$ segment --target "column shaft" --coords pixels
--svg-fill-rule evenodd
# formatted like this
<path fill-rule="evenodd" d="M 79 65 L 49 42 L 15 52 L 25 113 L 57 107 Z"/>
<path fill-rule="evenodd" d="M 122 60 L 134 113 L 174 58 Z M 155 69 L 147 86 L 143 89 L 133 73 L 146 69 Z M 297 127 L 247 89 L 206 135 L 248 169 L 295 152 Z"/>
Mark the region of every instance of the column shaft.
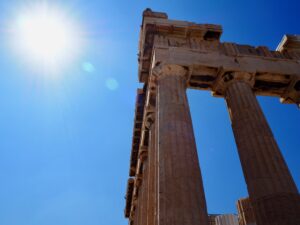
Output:
<path fill-rule="evenodd" d="M 225 96 L 231 118 L 232 126 L 248 190 L 255 214 L 257 225 L 293 225 L 300 224 L 300 201 L 298 191 L 284 159 L 274 138 L 271 130 L 265 118 L 254 93 L 253 92 L 250 85 L 242 81 L 234 81 L 228 87 L 226 91 Z"/>
<path fill-rule="evenodd" d="M 197 153 L 189 107 L 186 92 L 186 79 L 184 75 L 169 75 L 158 77 L 158 89 L 157 102 L 158 112 L 157 135 L 158 141 L 157 145 L 158 149 L 158 189 L 159 193 L 158 200 L 158 225 L 208 225 L 208 219 L 205 199 L 201 175 Z"/>
<path fill-rule="evenodd" d="M 139 221 L 140 221 L 139 225 L 146 225 L 147 223 L 148 211 L 147 213 L 148 199 L 148 159 L 146 159 L 143 163 L 143 175 L 142 184 L 140 188 L 141 192 L 140 195 L 141 193 L 140 199 L 141 197 L 140 205 L 141 203 L 141 216 Z"/>
<path fill-rule="evenodd" d="M 155 220 L 157 208 L 156 203 L 156 188 L 155 188 L 157 183 L 156 178 L 156 166 L 157 166 L 156 162 L 155 133 L 155 126 L 156 125 L 152 124 L 150 129 L 150 133 L 149 137 L 150 137 L 149 143 L 148 154 L 148 201 L 147 211 L 148 213 L 147 220 L 147 225 L 155 225 Z"/>
<path fill-rule="evenodd" d="M 159 224 L 158 219 L 158 215 L 159 189 L 158 190 L 159 184 L 158 175 L 159 171 L 158 152 L 158 121 L 159 120 L 155 119 L 155 123 L 154 132 L 155 132 L 154 139 L 154 154 L 153 159 L 154 157 L 154 166 L 155 164 L 154 171 L 155 175 L 154 176 L 154 225 L 158 225 Z M 157 118 L 158 111 L 156 108 L 156 116 Z"/>
<path fill-rule="evenodd" d="M 134 225 L 140 225 L 139 221 L 140 217 L 140 199 L 141 198 L 137 197 L 136 202 L 136 206 L 135 211 L 134 218 L 133 222 L 134 220 Z"/>

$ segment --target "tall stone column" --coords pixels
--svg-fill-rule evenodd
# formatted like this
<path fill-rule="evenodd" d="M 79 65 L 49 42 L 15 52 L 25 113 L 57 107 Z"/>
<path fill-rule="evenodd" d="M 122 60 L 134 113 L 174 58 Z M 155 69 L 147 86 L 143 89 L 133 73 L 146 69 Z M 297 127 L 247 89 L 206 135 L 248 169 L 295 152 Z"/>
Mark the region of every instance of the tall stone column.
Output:
<path fill-rule="evenodd" d="M 148 166 L 149 164 L 148 171 L 148 197 L 147 214 L 148 212 L 147 219 L 147 224 L 145 225 L 155 225 L 156 218 L 157 214 L 157 209 L 156 198 L 157 194 L 156 189 L 157 182 L 156 169 L 157 165 L 156 160 L 156 155 L 155 134 L 155 125 L 156 124 L 152 123 L 149 128 L 150 132 L 149 137 L 148 160 Z"/>
<path fill-rule="evenodd" d="M 228 108 L 239 155 L 245 178 L 251 202 L 253 207 L 257 225 L 295 225 L 300 224 L 300 202 L 299 193 L 287 166 L 262 111 L 251 86 L 253 80 L 250 74 L 236 73 L 224 75 L 224 84 L 227 83 L 224 93 Z"/>
<path fill-rule="evenodd" d="M 247 197 L 248 198 L 239 199 L 237 202 L 237 206 L 239 222 L 239 225 L 256 225 L 256 222 L 253 211 L 253 207 L 252 206 L 249 198 Z"/>
<path fill-rule="evenodd" d="M 154 68 L 153 72 L 157 77 L 157 139 L 158 163 L 158 225 L 208 225 L 208 217 L 201 175 L 194 136 L 191 117 L 186 93 L 187 73 L 186 69 L 177 65 L 159 65 Z"/>
<path fill-rule="evenodd" d="M 148 213 L 147 209 L 148 203 L 148 168 L 148 148 L 143 148 L 140 148 L 139 157 L 142 163 L 142 169 L 141 167 L 142 173 L 142 183 L 139 190 L 139 196 L 140 200 L 139 202 L 140 206 L 139 211 L 139 225 L 146 225 L 147 223 L 147 219 Z"/>

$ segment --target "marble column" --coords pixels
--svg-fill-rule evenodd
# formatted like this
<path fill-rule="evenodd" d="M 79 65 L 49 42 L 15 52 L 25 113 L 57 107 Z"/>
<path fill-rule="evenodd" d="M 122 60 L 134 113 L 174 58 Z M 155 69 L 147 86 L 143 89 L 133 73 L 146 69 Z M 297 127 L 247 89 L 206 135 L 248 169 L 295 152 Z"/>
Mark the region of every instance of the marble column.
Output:
<path fill-rule="evenodd" d="M 139 221 L 140 217 L 140 199 L 141 198 L 137 197 L 135 205 L 136 205 L 135 208 L 134 217 L 133 222 L 134 220 L 134 225 L 140 225 Z"/>
<path fill-rule="evenodd" d="M 161 65 L 154 68 L 157 79 L 157 134 L 158 166 L 158 225 L 208 225 L 208 220 L 206 204 L 199 164 L 194 136 L 189 106 L 186 94 L 187 70 L 181 66 L 173 65 Z"/>
<path fill-rule="evenodd" d="M 256 225 L 256 223 L 254 215 L 253 208 L 250 202 L 250 199 L 248 198 L 242 198 L 244 199 L 239 199 L 237 202 L 238 217 L 239 219 L 239 225 Z"/>
<path fill-rule="evenodd" d="M 237 80 L 233 79 L 228 85 L 225 91 L 225 96 L 230 116 L 236 143 L 251 202 L 255 216 L 257 225 L 296 225 L 300 224 L 300 200 L 298 191 L 285 161 L 275 140 L 271 130 L 266 120 L 250 84 L 241 79 Z M 230 79 L 234 78 L 231 75 Z"/>
<path fill-rule="evenodd" d="M 148 200 L 148 159 L 145 159 L 143 163 L 143 179 L 141 187 L 141 197 L 140 195 L 141 200 L 140 205 L 141 203 L 141 208 L 140 214 L 141 216 L 139 220 L 139 224 L 141 225 L 145 225 L 147 224 L 148 210 L 147 212 Z"/>
<path fill-rule="evenodd" d="M 157 213 L 156 214 L 157 210 L 156 197 L 157 196 L 156 189 L 157 182 L 156 169 L 157 164 L 156 163 L 156 158 L 155 137 L 155 124 L 153 123 L 149 129 L 150 129 L 149 139 L 148 158 L 148 198 L 147 213 L 148 211 L 147 220 L 147 225 L 155 225 L 155 221 Z"/>

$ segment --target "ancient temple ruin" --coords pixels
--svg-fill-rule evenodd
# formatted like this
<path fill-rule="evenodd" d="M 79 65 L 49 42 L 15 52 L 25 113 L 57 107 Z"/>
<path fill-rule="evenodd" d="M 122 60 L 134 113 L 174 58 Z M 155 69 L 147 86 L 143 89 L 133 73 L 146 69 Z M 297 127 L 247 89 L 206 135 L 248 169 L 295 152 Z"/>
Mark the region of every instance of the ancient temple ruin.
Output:
<path fill-rule="evenodd" d="M 291 103 L 300 105 L 300 36 L 292 35 L 285 35 L 275 52 L 263 46 L 256 47 L 234 43 L 220 42 L 222 27 L 218 25 L 200 24 L 183 21 L 170 20 L 165 13 L 154 12 L 148 9 L 143 14 L 139 45 L 138 70 L 139 80 L 145 86 L 137 92 L 129 177 L 127 187 L 125 215 L 129 220 L 129 225 L 209 225 L 209 220 L 196 147 L 186 89 L 190 88 L 205 91 L 211 91 L 212 96 L 225 98 L 239 155 L 249 194 L 249 201 L 241 200 L 238 204 L 240 213 L 244 215 L 241 224 L 247 225 L 246 219 L 258 225 L 300 225 L 300 199 L 298 190 L 257 100 L 255 95 L 273 96 L 278 97 L 282 103 Z M 251 215 L 246 209 L 251 204 Z"/>

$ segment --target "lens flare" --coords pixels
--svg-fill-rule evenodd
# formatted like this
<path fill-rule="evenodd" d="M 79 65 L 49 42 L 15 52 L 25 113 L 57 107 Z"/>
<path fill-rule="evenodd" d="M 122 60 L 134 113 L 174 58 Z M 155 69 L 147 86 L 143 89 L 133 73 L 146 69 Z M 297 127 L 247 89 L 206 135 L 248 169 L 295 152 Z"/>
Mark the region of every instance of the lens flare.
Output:
<path fill-rule="evenodd" d="M 108 78 L 106 81 L 106 87 L 110 90 L 114 91 L 114 90 L 118 89 L 119 85 L 118 81 L 116 79 L 112 78 Z"/>
<path fill-rule="evenodd" d="M 89 62 L 85 62 L 83 63 L 82 64 L 82 68 L 85 72 L 92 73 L 95 71 L 95 68 L 93 64 Z"/>

